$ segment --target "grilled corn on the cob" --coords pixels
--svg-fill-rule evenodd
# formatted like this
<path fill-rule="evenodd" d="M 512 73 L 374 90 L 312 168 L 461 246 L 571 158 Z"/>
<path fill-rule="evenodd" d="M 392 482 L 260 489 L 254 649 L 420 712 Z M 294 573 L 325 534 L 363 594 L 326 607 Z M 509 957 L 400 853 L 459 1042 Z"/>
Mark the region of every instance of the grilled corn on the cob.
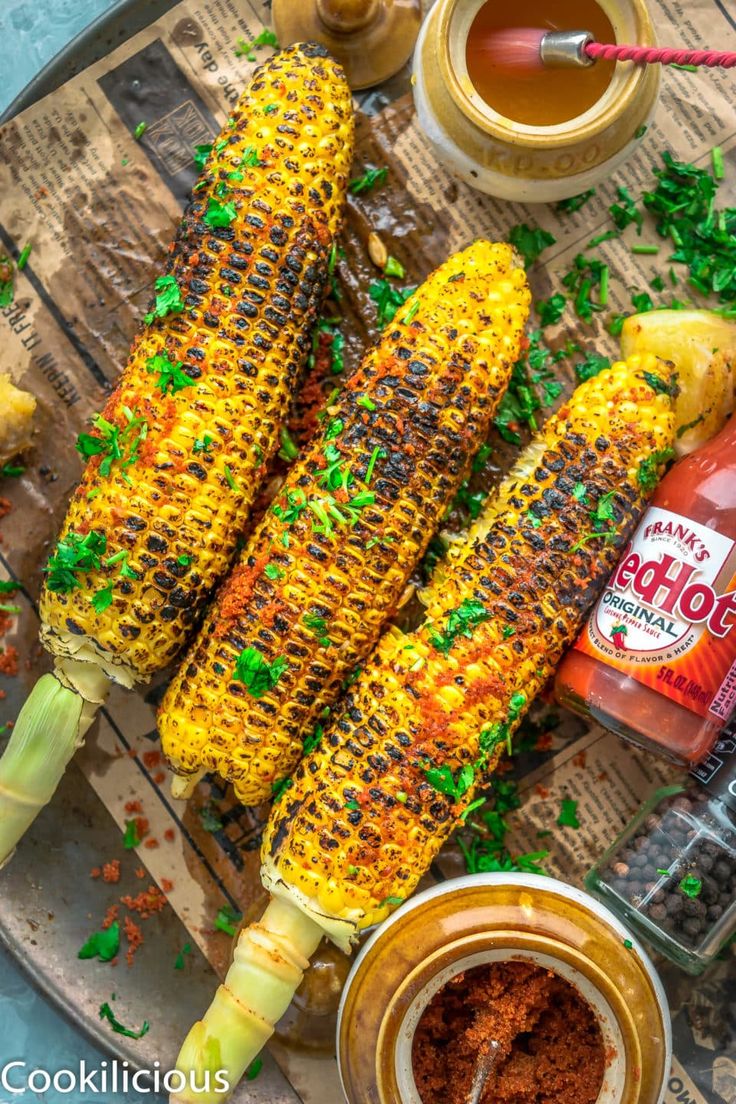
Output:
<path fill-rule="evenodd" d="M 241 933 L 232 968 L 206 1015 L 191 1031 L 177 1063 L 182 1072 L 201 1067 L 203 1055 L 216 1046 L 234 1083 L 285 1009 L 307 959 L 324 932 L 345 949 L 361 929 L 382 919 L 412 892 L 484 777 L 494 767 L 511 732 L 573 638 L 645 504 L 645 496 L 674 441 L 672 368 L 648 355 L 630 358 L 582 385 L 523 454 L 477 522 L 427 589 L 427 619 L 414 633 L 387 632 L 316 750 L 304 759 L 271 814 L 264 839 L 262 878 L 274 897 L 260 924 Z M 279 964 L 269 966 L 271 951 Z"/>
<path fill-rule="evenodd" d="M 250 541 L 164 699 L 159 719 L 162 746 L 174 770 L 185 776 L 204 769 L 216 771 L 233 783 L 238 799 L 251 805 L 271 796 L 273 785 L 289 775 L 303 753 L 303 739 L 339 694 L 345 678 L 368 653 L 465 474 L 470 459 L 481 444 L 519 354 L 530 299 L 524 273 L 510 247 L 479 240 L 437 269 L 407 302 L 342 393 L 306 456 L 294 464 L 278 497 Z"/>
<path fill-rule="evenodd" d="M 130 686 L 166 665 L 185 643 L 214 587 L 228 567 L 257 486 L 257 473 L 278 447 L 279 429 L 310 347 L 310 333 L 327 279 L 329 253 L 337 233 L 352 155 L 353 123 L 350 91 L 341 70 L 319 45 L 294 45 L 259 68 L 213 148 L 173 246 L 167 273 L 156 281 L 156 295 L 116 389 L 90 433 L 81 435 L 76 446 L 89 461 L 47 566 L 40 607 L 42 643 L 57 657 L 55 672 L 40 680 L 22 711 L 0 766 L 0 863 L 50 796 L 71 754 L 106 693 L 109 678 Z M 64 726 L 47 726 L 54 713 L 64 713 Z"/>
<path fill-rule="evenodd" d="M 256 473 L 278 448 L 279 430 L 309 348 L 310 334 L 327 276 L 328 253 L 337 231 L 352 153 L 352 114 L 349 91 L 341 71 L 319 46 L 293 46 L 259 68 L 209 158 L 183 221 L 153 309 L 133 346 L 127 366 L 92 435 L 82 438 L 81 447 L 91 458 L 71 502 L 51 564 L 41 602 L 42 640 L 52 653 L 90 660 L 128 686 L 167 665 L 184 643 L 214 586 L 226 569 L 258 484 Z M 99 535 L 99 541 L 78 570 L 65 571 L 64 550 L 82 536 Z"/>

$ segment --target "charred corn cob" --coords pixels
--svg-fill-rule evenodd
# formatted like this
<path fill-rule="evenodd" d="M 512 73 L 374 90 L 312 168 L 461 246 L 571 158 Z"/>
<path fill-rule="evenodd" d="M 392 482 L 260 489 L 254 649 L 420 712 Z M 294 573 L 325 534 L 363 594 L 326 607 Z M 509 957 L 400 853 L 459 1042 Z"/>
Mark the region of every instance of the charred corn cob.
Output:
<path fill-rule="evenodd" d="M 206 1015 L 191 1031 L 177 1063 L 182 1072 L 201 1068 L 203 1056 L 216 1046 L 234 1084 L 287 1006 L 306 959 L 324 933 L 346 949 L 361 929 L 382 919 L 412 892 L 486 774 L 493 769 L 512 731 L 576 634 L 645 504 L 645 497 L 674 442 L 674 378 L 671 366 L 648 356 L 630 358 L 582 385 L 525 452 L 426 592 L 427 617 L 415 632 L 385 634 L 318 747 L 297 768 L 293 780 L 273 808 L 264 839 L 262 878 L 274 897 L 261 922 L 241 934 L 231 969 Z M 278 964 L 272 969 L 267 958 L 273 950 Z"/>
<path fill-rule="evenodd" d="M 338 228 L 352 154 L 353 121 L 350 92 L 341 70 L 319 45 L 294 45 L 259 68 L 212 150 L 174 243 L 166 274 L 156 281 L 156 295 L 116 388 L 90 434 L 81 434 L 76 447 L 89 460 L 48 563 L 40 607 L 42 643 L 57 657 L 56 673 L 41 680 L 21 715 L 0 769 L 0 862 L 58 783 L 59 763 L 51 771 L 49 733 L 36 731 L 40 760 L 49 753 L 43 795 L 21 782 L 31 731 L 45 713 L 45 702 L 76 691 L 77 723 L 50 743 L 66 763 L 80 734 L 83 700 L 100 704 L 110 678 L 129 686 L 165 666 L 185 643 L 215 585 L 227 569 L 257 486 L 257 474 L 278 446 L 279 429 L 310 346 L 310 332 L 327 278 L 329 253 Z"/>
<path fill-rule="evenodd" d="M 466 472 L 470 460 L 482 442 L 519 353 L 530 299 L 524 273 L 510 247 L 480 240 L 445 263 L 414 293 L 348 384 L 307 454 L 293 465 L 278 498 L 254 534 L 164 699 L 158 722 L 163 749 L 175 771 L 195 777 L 201 770 L 216 771 L 233 783 L 238 799 L 251 805 L 271 796 L 273 786 L 289 775 L 303 753 L 303 737 L 312 732 L 320 714 L 337 699 L 346 676 L 366 657 Z"/>

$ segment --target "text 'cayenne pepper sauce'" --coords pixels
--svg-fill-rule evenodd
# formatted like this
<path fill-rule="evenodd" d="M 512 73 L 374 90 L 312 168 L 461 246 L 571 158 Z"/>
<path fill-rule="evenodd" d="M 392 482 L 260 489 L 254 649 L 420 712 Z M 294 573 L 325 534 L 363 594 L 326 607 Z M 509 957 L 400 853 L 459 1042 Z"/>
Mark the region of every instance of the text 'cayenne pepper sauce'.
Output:
<path fill-rule="evenodd" d="M 582 633 L 560 667 L 556 682 L 556 695 L 561 704 L 593 718 L 620 735 L 683 763 L 696 763 L 708 753 L 736 705 L 736 415 L 708 445 L 678 462 L 663 479 Z"/>

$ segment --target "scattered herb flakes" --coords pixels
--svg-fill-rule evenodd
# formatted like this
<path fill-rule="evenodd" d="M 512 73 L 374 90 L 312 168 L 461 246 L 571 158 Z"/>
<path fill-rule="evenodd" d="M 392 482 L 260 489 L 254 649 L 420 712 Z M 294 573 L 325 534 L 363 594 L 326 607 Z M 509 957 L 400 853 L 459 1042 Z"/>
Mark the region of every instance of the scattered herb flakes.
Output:
<path fill-rule="evenodd" d="M 306 735 L 303 740 L 303 752 L 305 756 L 311 754 L 321 743 L 324 733 L 324 727 L 320 724 L 316 724 L 312 733 Z"/>
<path fill-rule="evenodd" d="M 146 369 L 149 374 L 158 373 L 158 378 L 155 382 L 154 386 L 158 387 L 163 394 L 175 394 L 184 389 L 193 386 L 194 382 L 183 370 L 183 362 L 172 362 L 166 353 L 161 353 L 148 358 L 146 362 Z"/>
<path fill-rule="evenodd" d="M 234 938 L 238 925 L 242 919 L 242 914 L 238 912 L 228 905 L 224 905 L 217 912 L 214 925 L 216 930 L 221 931 Z"/>
<path fill-rule="evenodd" d="M 148 123 L 141 121 L 136 127 L 134 131 L 134 138 L 137 142 L 141 139 L 148 127 Z"/>
<path fill-rule="evenodd" d="M 194 162 L 197 168 L 200 172 L 204 169 L 207 159 L 212 151 L 213 147 L 212 143 L 198 144 L 194 149 L 193 156 Z"/>
<path fill-rule="evenodd" d="M 562 317 L 567 300 L 565 296 L 560 293 L 556 293 L 546 300 L 540 300 L 536 305 L 536 309 L 540 317 L 540 323 L 543 328 L 559 322 Z"/>
<path fill-rule="evenodd" d="M 232 201 L 221 203 L 214 195 L 208 198 L 208 207 L 203 219 L 204 223 L 213 228 L 228 228 L 237 216 L 237 211 Z"/>
<path fill-rule="evenodd" d="M 702 881 L 693 875 L 687 875 L 680 881 L 678 889 L 689 898 L 694 898 L 698 897 L 702 889 Z"/>
<path fill-rule="evenodd" d="M 494 423 L 504 440 L 517 445 L 522 442 L 517 429 L 525 422 L 534 432 L 537 428 L 535 412 L 542 407 L 550 405 L 562 393 L 562 386 L 552 370 L 553 366 L 572 352 L 577 350 L 577 346 L 569 345 L 554 353 L 541 342 L 542 330 L 536 330 L 529 333 L 529 345 L 526 357 L 518 361 L 513 368 L 509 385 L 501 401 Z"/>
<path fill-rule="evenodd" d="M 272 783 L 271 792 L 272 801 L 276 803 L 281 799 L 286 791 L 293 786 L 293 779 L 289 776 L 285 776 L 285 777 Z"/>
<path fill-rule="evenodd" d="M 14 299 L 15 292 L 13 263 L 10 257 L 6 254 L 0 252 L 0 308 L 4 308 L 10 306 Z"/>
<path fill-rule="evenodd" d="M 597 375 L 602 371 L 611 367 L 609 359 L 602 355 L 593 352 L 586 355 L 584 360 L 575 364 L 574 369 L 578 382 L 582 383 L 592 378 Z"/>
<path fill-rule="evenodd" d="M 370 412 L 376 411 L 376 405 L 367 395 L 361 395 L 356 400 L 356 404 Z"/>
<path fill-rule="evenodd" d="M 419 309 L 420 301 L 418 298 L 407 311 L 402 321 L 405 325 L 409 325 L 415 317 Z"/>
<path fill-rule="evenodd" d="M 640 462 L 637 472 L 637 481 L 642 491 L 646 494 L 652 493 L 659 481 L 659 467 L 674 457 L 674 450 L 668 449 L 654 453 Z"/>
<path fill-rule="evenodd" d="M 229 465 L 225 463 L 223 473 L 226 481 L 230 489 L 238 494 L 240 490 Z"/>
<path fill-rule="evenodd" d="M 520 224 L 509 230 L 508 241 L 516 248 L 523 258 L 526 267 L 530 267 L 539 257 L 544 250 L 556 243 L 555 237 L 547 231 L 538 227 L 531 227 L 526 224 Z"/>
<path fill-rule="evenodd" d="M 100 570 L 100 558 L 106 551 L 107 543 L 105 534 L 92 530 L 84 535 L 69 531 L 58 543 L 44 570 L 47 576 L 47 586 L 52 592 L 67 593 L 82 586 L 76 573 Z"/>
<path fill-rule="evenodd" d="M 97 434 L 79 433 L 75 446 L 80 455 L 86 459 L 98 455 L 102 457 L 99 466 L 99 474 L 105 478 L 109 477 L 115 463 L 119 461 L 122 474 L 126 482 L 131 483 L 126 469 L 137 461 L 140 447 L 147 435 L 148 425 L 145 418 L 136 416 L 129 408 L 123 406 L 123 414 L 126 420 L 125 426 L 121 427 L 110 422 L 99 413 L 92 419 L 92 426 Z"/>
<path fill-rule="evenodd" d="M 379 446 L 374 447 L 374 448 L 368 463 L 365 474 L 363 478 L 364 483 L 368 486 L 372 478 L 376 462 L 380 458 L 386 458 L 388 454 L 384 449 Z"/>
<path fill-rule="evenodd" d="M 725 167 L 723 150 L 721 146 L 717 146 L 712 149 L 711 153 L 713 169 L 713 175 L 716 181 L 722 181 L 725 176 Z M 20 260 L 17 265 L 20 269 Z"/>
<path fill-rule="evenodd" d="M 203 829 L 211 834 L 221 830 L 224 826 L 222 819 L 220 818 L 219 809 L 211 802 L 199 809 L 199 817 Z"/>
<path fill-rule="evenodd" d="M 431 766 L 425 768 L 424 772 L 427 782 L 438 792 L 450 797 L 454 802 L 458 802 L 473 784 L 475 776 L 475 770 L 472 764 L 464 764 L 454 775 L 450 766 L 445 764 L 439 767 Z"/>
<path fill-rule="evenodd" d="M 6 463 L 0 467 L 0 478 L 16 478 L 21 476 L 27 469 L 22 465 Z"/>
<path fill-rule="evenodd" d="M 276 563 L 267 563 L 264 569 L 264 575 L 272 581 L 276 581 L 284 578 L 284 572 Z"/>
<path fill-rule="evenodd" d="M 406 275 L 406 271 L 403 265 L 394 257 L 389 255 L 383 269 L 385 275 L 389 277 L 396 277 L 402 280 Z"/>
<path fill-rule="evenodd" d="M 132 1039 L 137 1040 L 146 1035 L 150 1029 L 150 1023 L 145 1019 L 139 1031 L 125 1027 L 121 1022 L 117 1020 L 109 1004 L 105 1002 L 99 1007 L 99 1019 L 106 1020 L 110 1023 L 113 1032 Z"/>
<path fill-rule="evenodd" d="M 609 207 L 609 212 L 613 221 L 619 230 L 623 230 L 633 223 L 637 226 L 637 232 L 641 233 L 643 221 L 643 214 L 638 208 L 628 188 L 624 186 L 619 186 L 616 191 L 620 202 Z"/>
<path fill-rule="evenodd" d="M 483 604 L 474 599 L 465 599 L 457 608 L 449 612 L 446 618 L 444 631 L 440 632 L 431 629 L 429 636 L 431 644 L 444 655 L 448 655 L 457 637 L 462 635 L 471 639 L 473 630 L 476 626 L 489 619 L 491 615 Z"/>
<path fill-rule="evenodd" d="M 193 452 L 196 454 L 205 453 L 209 453 L 212 443 L 212 439 L 210 435 L 205 433 L 202 438 L 196 438 L 193 444 Z"/>
<path fill-rule="evenodd" d="M 651 296 L 646 292 L 636 292 L 631 295 L 631 301 L 637 313 L 647 313 L 655 309 Z"/>
<path fill-rule="evenodd" d="M 477 818 L 470 822 L 466 821 L 456 838 L 462 852 L 468 873 L 506 872 L 547 873 L 540 864 L 549 856 L 549 851 L 538 851 L 512 856 L 508 850 L 505 840 L 509 829 L 505 814 L 520 806 L 516 782 L 494 778 L 487 799 L 492 804 Z"/>
<path fill-rule="evenodd" d="M 141 841 L 138 831 L 137 821 L 134 819 L 125 821 L 125 830 L 123 840 L 123 845 L 125 849 L 132 850 L 139 846 Z"/>
<path fill-rule="evenodd" d="M 162 319 L 171 313 L 181 313 L 184 309 L 184 305 L 179 287 L 175 278 L 169 274 L 157 278 L 154 286 L 156 294 L 154 308 L 144 318 L 145 323 L 149 324 L 156 318 Z"/>
<path fill-rule="evenodd" d="M 623 940 L 623 946 L 627 949 L 632 949 L 633 947 L 633 943 L 631 939 L 627 938 Z"/>
<path fill-rule="evenodd" d="M 332 642 L 327 634 L 327 623 L 325 617 L 320 615 L 310 613 L 306 613 L 303 617 L 303 623 L 308 630 L 313 633 L 322 647 L 326 648 L 331 646 Z"/>
<path fill-rule="evenodd" d="M 403 304 L 416 290 L 415 286 L 404 288 L 397 288 L 383 278 L 370 284 L 368 291 L 371 300 L 376 304 L 377 312 L 377 324 L 382 328 L 393 320 L 397 311 Z M 408 315 L 402 320 L 407 324 L 411 320 Z M 418 309 L 418 299 L 414 307 Z"/>
<path fill-rule="evenodd" d="M 493 450 L 490 444 L 487 442 L 481 445 L 472 462 L 472 471 L 475 473 L 479 473 L 483 469 Z"/>
<path fill-rule="evenodd" d="M 660 252 L 660 247 L 654 244 L 638 243 L 634 243 L 630 248 L 631 253 L 634 255 L 656 255 Z"/>
<path fill-rule="evenodd" d="M 475 491 L 470 490 L 468 480 L 464 480 L 460 485 L 444 517 L 449 517 L 453 510 L 460 508 L 466 510 L 470 518 L 475 521 L 480 515 L 489 491 L 485 488 Z"/>
<path fill-rule="evenodd" d="M 611 336 L 618 336 L 622 333 L 623 326 L 628 316 L 627 314 L 617 312 L 617 313 L 612 314 L 607 325 L 607 329 Z"/>
<path fill-rule="evenodd" d="M 183 970 L 185 967 L 185 956 L 192 955 L 192 949 L 191 944 L 187 942 L 184 945 L 182 949 L 177 955 L 174 964 L 174 969 L 179 970 Z"/>
<path fill-rule="evenodd" d="M 20 583 L 10 580 L 6 581 L 4 580 L 0 580 L 0 595 L 5 594 L 11 594 L 22 587 Z"/>
<path fill-rule="evenodd" d="M 578 253 L 574 259 L 573 266 L 563 278 L 562 283 L 573 297 L 574 308 L 579 318 L 588 324 L 592 322 L 593 314 L 604 309 L 607 301 L 607 292 L 609 273 L 609 266 L 600 260 Z M 596 289 L 598 293 L 597 301 L 592 297 Z"/>
<path fill-rule="evenodd" d="M 285 425 L 280 428 L 280 447 L 277 455 L 282 459 L 288 462 L 292 462 L 299 458 L 299 450 Z"/>
<path fill-rule="evenodd" d="M 646 371 L 642 371 L 641 377 L 651 388 L 656 394 L 666 394 L 672 398 L 676 397 L 679 391 L 676 378 L 672 377 L 667 380 L 662 380 L 657 374 Z"/>
<path fill-rule="evenodd" d="M 578 801 L 573 799 L 562 798 L 561 809 L 556 822 L 558 826 L 579 829 L 580 825 L 577 814 Z"/>
<path fill-rule="evenodd" d="M 690 284 L 704 295 L 717 295 L 722 303 L 736 302 L 736 261 L 733 254 L 733 242 L 736 231 L 736 207 L 727 207 L 719 210 L 715 204 L 719 181 L 710 173 L 691 164 L 676 160 L 668 150 L 662 154 L 663 168 L 654 171 L 658 181 L 654 190 L 643 194 L 643 203 L 654 217 L 656 230 L 661 237 L 669 239 L 676 248 L 670 259 L 688 266 Z"/>
<path fill-rule="evenodd" d="M 87 940 L 78 952 L 77 957 L 82 960 L 96 958 L 104 962 L 110 962 L 118 953 L 120 945 L 120 926 L 117 920 L 106 929 L 93 933 Z"/>
<path fill-rule="evenodd" d="M 371 168 L 365 171 L 361 176 L 351 180 L 348 186 L 349 192 L 355 195 L 361 194 L 370 191 L 375 187 L 383 185 L 387 180 L 389 170 L 387 166 L 379 169 Z"/>
<path fill-rule="evenodd" d="M 111 581 L 109 584 L 93 593 L 90 598 L 90 602 L 96 614 L 101 614 L 110 607 L 113 601 L 113 584 Z"/>
<path fill-rule="evenodd" d="M 665 290 L 665 284 L 664 280 L 662 276 L 658 274 L 653 277 L 649 282 L 650 287 L 654 290 L 661 293 Z"/>
<path fill-rule="evenodd" d="M 575 213 L 588 203 L 596 194 L 596 189 L 592 188 L 575 196 L 564 199 L 558 202 L 555 209 L 559 212 L 566 213 Z"/>
<path fill-rule="evenodd" d="M 248 1066 L 245 1071 L 244 1075 L 245 1081 L 253 1081 L 258 1077 L 262 1069 L 263 1063 L 263 1059 L 260 1057 L 256 1057 Z"/>
<path fill-rule="evenodd" d="M 396 907 L 404 903 L 405 899 L 403 896 L 393 895 L 389 895 L 380 902 L 378 906 L 379 908 L 388 907 Z"/>
<path fill-rule="evenodd" d="M 277 656 L 270 664 L 258 650 L 252 647 L 247 647 L 241 651 L 234 668 L 233 677 L 244 684 L 251 697 L 258 699 L 262 697 L 269 691 L 275 688 L 287 668 L 287 659 L 283 656 Z"/>
<path fill-rule="evenodd" d="M 590 249 L 594 248 L 607 241 L 619 238 L 620 234 L 617 230 L 608 230 L 593 237 L 587 244 L 587 248 Z"/>
<path fill-rule="evenodd" d="M 26 266 L 33 247 L 31 243 L 27 243 L 23 248 L 19 256 L 16 268 L 21 272 Z"/>

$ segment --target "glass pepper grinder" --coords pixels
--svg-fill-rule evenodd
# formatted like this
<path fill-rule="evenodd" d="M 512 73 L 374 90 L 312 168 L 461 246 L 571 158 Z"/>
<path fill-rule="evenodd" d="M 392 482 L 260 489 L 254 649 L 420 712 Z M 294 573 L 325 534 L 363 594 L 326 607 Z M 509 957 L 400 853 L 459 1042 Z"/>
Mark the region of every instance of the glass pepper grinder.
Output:
<path fill-rule="evenodd" d="M 696 766 L 681 784 L 660 788 L 639 810 L 629 825 L 586 876 L 585 885 L 644 939 L 691 974 L 701 974 L 736 931 L 736 724 L 733 719 L 708 757 Z"/>

